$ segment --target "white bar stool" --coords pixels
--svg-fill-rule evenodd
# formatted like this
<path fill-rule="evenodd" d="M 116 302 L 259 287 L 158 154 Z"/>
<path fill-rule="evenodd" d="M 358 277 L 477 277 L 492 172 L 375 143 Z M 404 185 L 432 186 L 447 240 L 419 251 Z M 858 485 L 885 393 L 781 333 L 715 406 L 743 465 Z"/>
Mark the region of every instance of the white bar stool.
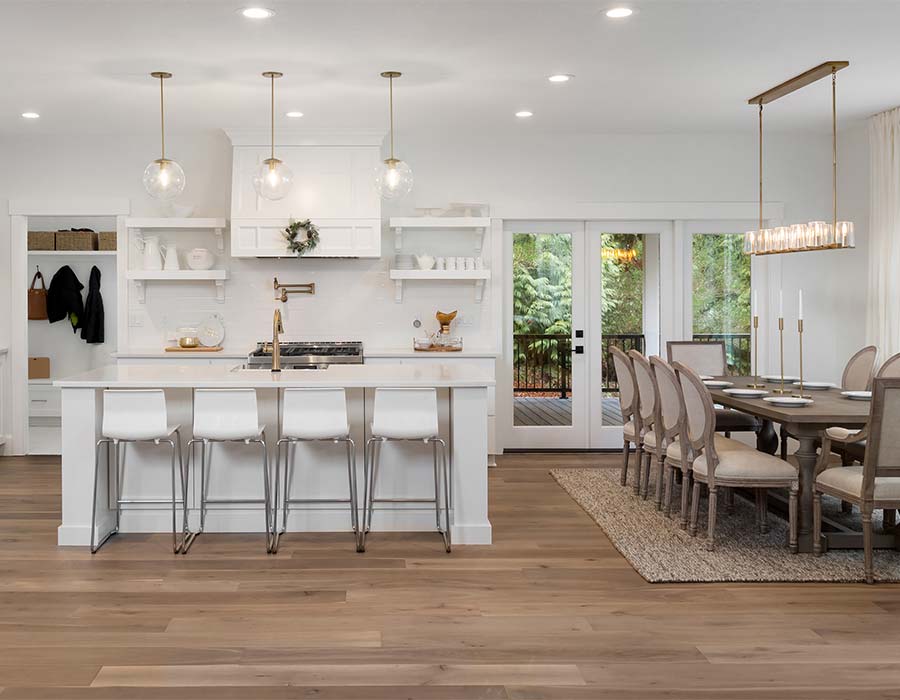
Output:
<path fill-rule="evenodd" d="M 204 531 L 207 504 L 265 504 L 266 550 L 271 553 L 272 541 L 271 503 L 265 426 L 259 424 L 257 397 L 255 389 L 196 389 L 194 393 L 193 410 L 193 437 L 188 444 L 189 456 L 189 467 L 194 458 L 194 443 L 201 443 L 200 517 L 199 531 L 191 533 L 181 551 L 186 554 L 196 536 Z M 207 473 L 210 463 L 211 443 L 241 442 L 245 444 L 258 443 L 262 449 L 264 499 L 208 499 L 207 494 Z"/>
<path fill-rule="evenodd" d="M 282 438 L 277 443 L 275 479 L 275 514 L 276 528 L 279 503 L 282 509 L 282 527 L 274 536 L 272 554 L 277 552 L 281 535 L 286 532 L 288 512 L 290 504 L 335 503 L 349 503 L 352 529 L 356 537 L 356 548 L 360 552 L 356 475 L 356 448 L 350 433 L 345 390 L 341 388 L 306 388 L 302 389 L 285 389 L 283 393 L 281 431 Z M 346 444 L 349 494 L 348 499 L 296 499 L 290 498 L 294 469 L 294 448 L 298 442 L 323 441 Z M 279 488 L 281 469 L 281 445 L 285 445 L 284 495 L 279 502 Z"/>
<path fill-rule="evenodd" d="M 183 547 L 188 533 L 185 501 L 186 477 L 183 466 L 179 425 L 169 426 L 165 395 L 162 389 L 148 390 L 103 390 L 102 438 L 96 443 L 91 530 L 91 554 L 95 553 L 113 535 L 119 532 L 122 504 L 172 504 L 172 524 L 173 552 L 177 554 Z M 156 445 L 169 444 L 172 450 L 171 500 L 151 499 L 121 499 L 125 467 L 124 444 L 137 442 L 151 442 Z M 110 485 L 110 459 L 112 450 L 116 471 L 116 526 L 96 543 L 96 519 L 99 481 L 100 453 L 102 445 L 106 445 L 106 456 L 108 480 Z M 177 504 L 183 505 L 182 540 L 177 541 Z M 176 497 L 176 472 L 179 476 L 182 499 Z"/>
<path fill-rule="evenodd" d="M 375 392 L 372 434 L 366 444 L 364 464 L 364 508 L 365 520 L 360 539 L 360 551 L 365 551 L 365 538 L 371 526 L 373 506 L 376 502 L 399 503 L 434 503 L 437 530 L 442 536 L 446 551 L 451 552 L 450 515 L 450 479 L 446 443 L 439 436 L 436 389 L 377 388 Z M 420 441 L 432 444 L 435 499 L 409 499 L 375 498 L 375 489 L 381 445 L 388 441 Z M 445 518 L 445 526 L 441 528 L 440 484 L 443 480 L 443 495 Z M 442 476 L 439 480 L 438 451 L 439 447 Z"/>

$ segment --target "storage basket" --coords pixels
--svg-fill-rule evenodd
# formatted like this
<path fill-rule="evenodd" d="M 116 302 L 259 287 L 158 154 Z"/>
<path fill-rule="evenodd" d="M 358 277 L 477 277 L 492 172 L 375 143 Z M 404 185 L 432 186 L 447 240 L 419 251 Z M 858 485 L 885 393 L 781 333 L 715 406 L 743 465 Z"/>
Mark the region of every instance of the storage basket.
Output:
<path fill-rule="evenodd" d="M 97 249 L 97 234 L 93 232 L 73 231 L 56 231 L 56 250 L 81 251 L 91 251 Z"/>
<path fill-rule="evenodd" d="M 104 251 L 115 251 L 117 248 L 117 232 L 99 232 L 98 235 L 99 250 Z"/>
<path fill-rule="evenodd" d="M 55 241 L 56 233 L 52 231 L 28 231 L 27 238 L 28 250 L 37 251 L 55 250 Z"/>

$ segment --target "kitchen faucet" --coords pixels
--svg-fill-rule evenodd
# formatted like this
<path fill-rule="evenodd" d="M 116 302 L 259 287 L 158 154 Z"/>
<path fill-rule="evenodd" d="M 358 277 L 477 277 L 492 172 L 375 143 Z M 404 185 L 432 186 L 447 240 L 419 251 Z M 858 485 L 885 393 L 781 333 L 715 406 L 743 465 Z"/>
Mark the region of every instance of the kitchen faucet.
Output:
<path fill-rule="evenodd" d="M 284 328 L 280 309 L 276 308 L 274 312 L 273 323 L 272 356 L 272 372 L 281 372 L 280 342 L 280 334 L 284 332 Z"/>

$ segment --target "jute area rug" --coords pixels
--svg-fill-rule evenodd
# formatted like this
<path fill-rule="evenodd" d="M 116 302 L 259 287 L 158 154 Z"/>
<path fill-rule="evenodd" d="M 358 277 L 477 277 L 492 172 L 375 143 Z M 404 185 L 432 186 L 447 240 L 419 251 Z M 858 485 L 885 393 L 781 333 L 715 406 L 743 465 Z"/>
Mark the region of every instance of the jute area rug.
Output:
<path fill-rule="evenodd" d="M 697 538 L 679 528 L 677 516 L 670 519 L 656 509 L 652 494 L 646 501 L 635 496 L 630 481 L 627 487 L 621 487 L 619 470 L 599 468 L 552 469 L 551 474 L 560 485 L 602 529 L 616 548 L 639 574 L 649 582 L 864 582 L 862 550 L 831 550 L 820 557 L 809 554 L 791 554 L 788 549 L 788 522 L 772 513 L 769 514 L 769 533 L 760 535 L 755 520 L 755 505 L 736 496 L 733 513 L 720 505 L 717 519 L 715 552 L 706 551 L 706 498 L 701 503 Z M 876 549 L 874 559 L 876 581 L 900 582 L 900 551 Z M 823 498 L 823 511 L 828 517 L 841 518 L 839 501 Z M 680 508 L 680 487 L 676 484 L 673 502 Z M 880 512 L 876 511 L 875 532 L 881 528 Z"/>

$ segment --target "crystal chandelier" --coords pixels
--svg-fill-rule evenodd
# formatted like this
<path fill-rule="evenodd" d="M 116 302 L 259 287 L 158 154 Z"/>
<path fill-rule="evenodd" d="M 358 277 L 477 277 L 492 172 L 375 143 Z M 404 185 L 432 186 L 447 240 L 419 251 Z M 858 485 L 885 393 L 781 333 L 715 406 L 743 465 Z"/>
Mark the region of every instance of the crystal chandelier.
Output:
<path fill-rule="evenodd" d="M 850 65 L 848 61 L 828 61 L 769 90 L 749 100 L 748 104 L 759 104 L 759 229 L 745 232 L 743 249 L 746 254 L 761 255 L 819 250 L 855 248 L 854 224 L 848 221 L 837 221 L 837 141 L 836 118 L 836 72 Z M 832 186 L 833 204 L 831 221 L 815 221 L 771 228 L 763 228 L 763 128 L 762 124 L 763 106 L 830 74 L 832 81 Z"/>

